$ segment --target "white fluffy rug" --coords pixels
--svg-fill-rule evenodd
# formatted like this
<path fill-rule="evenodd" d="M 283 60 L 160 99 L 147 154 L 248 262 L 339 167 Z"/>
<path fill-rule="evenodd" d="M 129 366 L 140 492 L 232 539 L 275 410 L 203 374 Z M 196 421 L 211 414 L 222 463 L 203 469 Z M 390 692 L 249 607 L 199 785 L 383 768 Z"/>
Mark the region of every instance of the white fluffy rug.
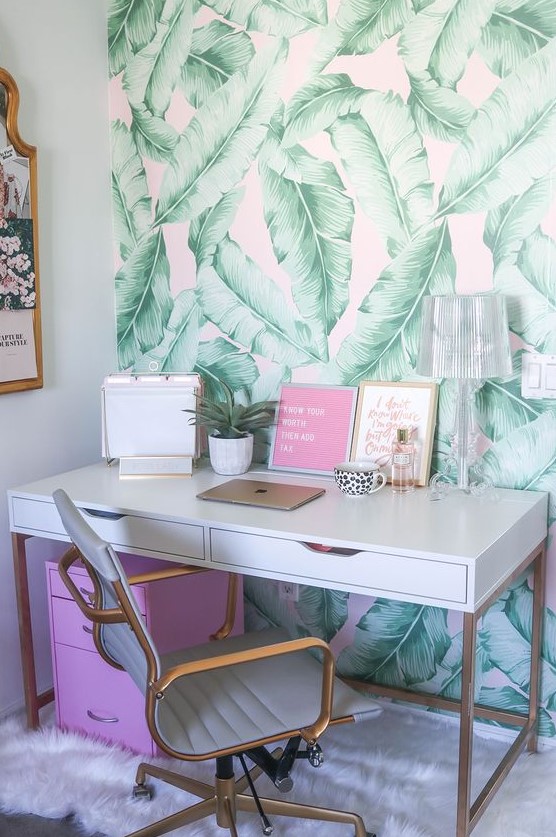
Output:
<path fill-rule="evenodd" d="M 330 729 L 321 740 L 326 762 L 319 770 L 299 761 L 293 770 L 294 788 L 287 798 L 351 810 L 362 814 L 368 829 L 376 831 L 380 837 L 449 837 L 455 833 L 455 794 L 458 730 L 451 719 L 387 705 L 377 720 Z M 63 733 L 48 725 L 35 732 L 26 731 L 19 720 L 10 719 L 0 724 L 0 761 L 3 770 L 0 785 L 0 807 L 6 812 L 32 813 L 59 818 L 73 813 L 85 834 L 102 832 L 111 837 L 120 837 L 184 806 L 190 796 L 157 782 L 155 799 L 132 801 L 130 793 L 139 756 L 69 733 Z M 547 750 L 533 755 L 522 755 L 474 832 L 472 837 L 554 837 L 556 830 L 556 750 Z M 352 837 L 350 825 L 318 824 L 273 817 L 274 837 L 298 837 L 318 833 L 320 837 Z M 476 736 L 474 747 L 474 782 L 478 785 L 506 746 L 504 742 Z M 206 820 L 171 833 L 177 837 L 216 837 L 228 833 L 216 826 L 214 821 Z M 258 837 L 262 833 L 258 817 L 240 814 L 238 821 L 241 837 Z M 208 781 L 212 780 L 213 764 L 177 766 L 187 773 Z M 263 775 L 256 784 L 261 795 L 281 796 Z M 176 762 L 162 758 L 158 762 L 176 769 Z"/>

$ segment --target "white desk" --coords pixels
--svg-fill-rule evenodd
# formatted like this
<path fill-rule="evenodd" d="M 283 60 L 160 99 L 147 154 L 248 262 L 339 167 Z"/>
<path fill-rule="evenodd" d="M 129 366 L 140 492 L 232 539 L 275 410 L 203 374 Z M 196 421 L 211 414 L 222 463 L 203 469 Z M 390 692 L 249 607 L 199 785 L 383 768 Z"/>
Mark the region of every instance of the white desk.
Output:
<path fill-rule="evenodd" d="M 262 471 L 257 477 L 282 482 L 300 482 L 327 487 L 326 495 L 290 513 L 197 500 L 196 493 L 226 479 L 202 468 L 190 478 L 119 479 L 117 468 L 101 463 L 24 485 L 8 492 L 20 623 L 21 645 L 28 719 L 30 726 L 38 724 L 38 711 L 53 695 L 37 695 L 31 632 L 25 542 L 29 535 L 67 541 L 51 495 L 56 488 L 64 488 L 99 534 L 121 551 L 254 575 L 463 611 L 463 639 L 462 699 L 457 702 L 429 696 L 412 696 L 404 691 L 372 686 L 373 692 L 457 711 L 460 717 L 460 768 L 458 784 L 457 837 L 468 835 L 522 748 L 535 749 L 538 694 L 538 669 L 544 581 L 544 544 L 547 533 L 547 494 L 498 489 L 496 498 L 479 498 L 456 493 L 439 502 L 431 501 L 425 488 L 406 496 L 395 495 L 387 488 L 368 497 L 351 498 L 339 493 L 331 479 Z M 474 705 L 474 673 L 477 625 L 481 615 L 513 579 L 529 567 L 534 569 L 534 595 L 531 667 L 531 691 L 528 717 Z M 522 727 L 517 739 L 473 805 L 470 799 L 473 715 L 479 715 Z M 332 548 L 328 553 L 313 549 L 314 543 Z"/>

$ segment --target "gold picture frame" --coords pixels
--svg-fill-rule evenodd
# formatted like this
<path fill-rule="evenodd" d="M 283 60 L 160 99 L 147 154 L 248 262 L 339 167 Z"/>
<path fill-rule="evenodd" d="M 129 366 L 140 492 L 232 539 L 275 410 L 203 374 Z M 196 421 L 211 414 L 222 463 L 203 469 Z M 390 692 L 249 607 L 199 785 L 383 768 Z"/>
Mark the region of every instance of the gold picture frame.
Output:
<path fill-rule="evenodd" d="M 22 140 L 18 128 L 19 91 L 15 81 L 7 70 L 0 68 L 0 239 L 1 270 L 6 281 L 0 284 L 0 394 L 43 387 L 42 341 L 39 274 L 37 178 L 36 149 Z"/>
<path fill-rule="evenodd" d="M 352 461 L 375 461 L 390 478 L 390 463 L 392 446 L 398 427 L 412 427 L 412 440 L 415 444 L 415 485 L 426 486 L 429 478 L 438 399 L 438 387 L 437 383 L 362 381 L 359 385 L 354 429 L 350 457 Z"/>

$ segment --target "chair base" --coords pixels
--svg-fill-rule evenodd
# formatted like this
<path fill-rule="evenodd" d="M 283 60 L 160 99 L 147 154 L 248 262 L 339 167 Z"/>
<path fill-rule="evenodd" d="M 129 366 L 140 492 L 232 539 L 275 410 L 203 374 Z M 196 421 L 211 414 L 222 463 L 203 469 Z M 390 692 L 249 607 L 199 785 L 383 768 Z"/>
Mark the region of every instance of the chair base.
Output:
<path fill-rule="evenodd" d="M 199 797 L 202 801 L 132 833 L 126 837 L 158 837 L 186 825 L 214 815 L 219 826 L 228 830 L 233 837 L 239 837 L 236 825 L 236 813 L 240 811 L 258 814 L 257 804 L 253 796 L 243 793 L 248 784 L 247 778 L 216 778 L 214 786 L 143 762 L 138 769 L 136 779 L 136 788 L 144 789 L 146 776 L 152 776 Z M 354 813 L 262 797 L 258 797 L 265 813 L 311 820 L 346 823 L 353 825 L 355 837 L 377 837 L 366 831 L 362 818 Z M 252 780 L 256 779 L 262 771 L 258 766 L 249 771 Z"/>

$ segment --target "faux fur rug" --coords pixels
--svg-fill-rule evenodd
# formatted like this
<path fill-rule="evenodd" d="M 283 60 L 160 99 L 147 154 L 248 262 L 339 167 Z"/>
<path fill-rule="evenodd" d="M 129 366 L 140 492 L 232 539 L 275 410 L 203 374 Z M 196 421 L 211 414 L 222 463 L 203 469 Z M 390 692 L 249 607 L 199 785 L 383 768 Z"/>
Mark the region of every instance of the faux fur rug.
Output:
<path fill-rule="evenodd" d="M 376 831 L 380 837 L 449 837 L 455 833 L 455 797 L 458 737 L 456 724 L 450 719 L 422 712 L 387 705 L 379 719 L 330 729 L 321 740 L 326 762 L 318 770 L 298 761 L 293 771 L 294 789 L 286 798 L 350 810 L 362 814 L 368 830 Z M 140 756 L 69 733 L 62 733 L 49 724 L 34 732 L 26 731 L 20 721 L 12 718 L 0 724 L 0 763 L 3 767 L 0 785 L 0 807 L 7 813 L 33 813 L 58 819 L 72 813 L 85 835 L 100 831 L 111 837 L 120 837 L 184 806 L 192 798 L 157 781 L 155 797 L 150 801 L 131 799 L 130 793 Z M 533 755 L 522 755 L 473 833 L 473 837 L 553 837 L 556 833 L 556 750 L 546 750 Z M 318 833 L 320 837 L 351 837 L 351 826 L 272 817 L 275 837 L 298 837 Z M 474 784 L 481 787 L 487 772 L 507 746 L 502 741 L 475 736 L 474 749 Z M 218 837 L 226 833 L 210 819 L 172 832 L 175 837 Z M 211 782 L 213 764 L 177 765 L 173 760 L 159 759 L 159 763 Z M 262 830 L 257 816 L 239 814 L 238 824 L 241 837 L 259 837 Z M 264 775 L 256 782 L 260 795 L 281 796 Z"/>

